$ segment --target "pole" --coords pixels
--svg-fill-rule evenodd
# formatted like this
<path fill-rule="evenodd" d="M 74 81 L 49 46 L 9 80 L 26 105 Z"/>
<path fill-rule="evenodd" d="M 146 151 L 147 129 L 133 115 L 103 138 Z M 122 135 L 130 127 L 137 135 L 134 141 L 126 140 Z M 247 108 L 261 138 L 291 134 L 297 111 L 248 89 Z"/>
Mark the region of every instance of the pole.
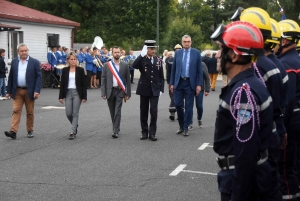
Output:
<path fill-rule="evenodd" d="M 159 0 L 157 0 L 157 20 L 156 35 L 157 49 L 157 53 L 159 57 Z"/>

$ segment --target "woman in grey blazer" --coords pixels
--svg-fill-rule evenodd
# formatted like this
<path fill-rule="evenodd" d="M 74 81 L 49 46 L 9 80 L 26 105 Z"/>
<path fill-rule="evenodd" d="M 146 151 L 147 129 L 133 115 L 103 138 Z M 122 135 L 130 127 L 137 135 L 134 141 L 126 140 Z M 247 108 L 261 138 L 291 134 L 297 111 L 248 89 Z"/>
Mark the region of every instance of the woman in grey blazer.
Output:
<path fill-rule="evenodd" d="M 80 104 L 86 102 L 87 98 L 87 88 L 85 74 L 83 68 L 77 66 L 77 58 L 75 53 L 72 52 L 67 55 L 67 67 L 63 68 L 62 72 L 60 89 L 59 98 L 60 103 L 64 104 L 64 98 L 65 100 L 66 115 L 72 126 L 72 131 L 69 136 L 70 140 L 74 139 L 77 133 L 77 132 Z"/>

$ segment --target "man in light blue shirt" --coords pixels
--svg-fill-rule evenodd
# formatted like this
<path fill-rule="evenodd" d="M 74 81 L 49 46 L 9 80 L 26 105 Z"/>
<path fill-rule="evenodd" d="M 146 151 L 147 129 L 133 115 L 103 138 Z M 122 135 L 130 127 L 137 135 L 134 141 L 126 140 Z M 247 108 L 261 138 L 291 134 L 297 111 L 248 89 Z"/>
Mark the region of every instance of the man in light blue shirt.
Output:
<path fill-rule="evenodd" d="M 26 71 L 28 63 L 29 57 L 28 55 L 27 59 L 22 62 L 23 61 L 19 58 L 18 57 L 19 62 L 18 67 L 18 87 L 26 87 Z"/>
<path fill-rule="evenodd" d="M 40 62 L 32 57 L 28 56 L 28 47 L 24 44 L 20 44 L 17 49 L 19 56 L 18 58 L 14 58 L 11 63 L 11 68 L 9 74 L 6 97 L 9 99 L 12 98 L 13 100 L 13 111 L 10 131 L 6 131 L 4 132 L 6 136 L 15 139 L 19 128 L 21 115 L 23 106 L 25 103 L 26 111 L 26 117 L 27 137 L 32 139 L 33 135 L 34 115 L 34 101 L 39 98 L 42 83 L 42 79 L 40 66 Z"/>

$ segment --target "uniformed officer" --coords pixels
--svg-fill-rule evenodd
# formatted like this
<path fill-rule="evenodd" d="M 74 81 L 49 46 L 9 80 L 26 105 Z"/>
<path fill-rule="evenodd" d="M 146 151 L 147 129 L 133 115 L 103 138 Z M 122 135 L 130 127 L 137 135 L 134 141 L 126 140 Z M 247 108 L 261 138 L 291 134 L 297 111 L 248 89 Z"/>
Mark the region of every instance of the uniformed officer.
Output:
<path fill-rule="evenodd" d="M 148 138 L 153 141 L 156 141 L 157 120 L 158 104 L 159 97 L 164 91 L 164 78 L 163 71 L 162 62 L 159 58 L 155 56 L 156 46 L 156 41 L 152 40 L 146 40 L 142 51 L 140 56 L 132 63 L 132 67 L 139 70 L 141 74 L 137 87 L 136 94 L 140 95 L 140 119 L 142 132 L 141 140 L 144 140 Z M 150 124 L 149 126 L 148 123 L 149 103 L 150 105 L 150 113 L 151 117 Z"/>
<path fill-rule="evenodd" d="M 287 138 L 287 145 L 286 149 L 282 150 L 280 154 L 279 165 L 280 181 L 282 193 L 282 200 L 295 200 L 299 199 L 299 188 L 300 166 L 299 161 L 300 157 L 300 110 L 300 58 L 296 50 L 296 45 L 299 39 L 300 34 L 300 30 L 299 26 L 295 21 L 289 20 L 283 20 L 278 23 L 281 31 L 281 39 L 278 52 L 277 51 L 278 58 L 284 66 L 287 73 L 289 77 L 288 90 L 288 104 L 285 110 L 284 117 L 284 121 L 286 128 L 288 137 Z"/>
<path fill-rule="evenodd" d="M 257 62 L 253 65 L 256 71 L 257 75 L 266 86 L 272 98 L 273 104 L 273 119 L 274 121 L 273 134 L 270 139 L 271 146 L 269 148 L 269 157 L 268 159 L 272 167 L 272 175 L 271 200 L 277 200 L 281 199 L 281 195 L 279 187 L 278 172 L 278 159 L 280 143 L 283 141 L 286 132 L 283 121 L 282 114 L 282 109 L 286 106 L 285 99 L 286 95 L 283 90 L 283 81 L 281 73 L 277 66 L 265 55 L 258 56 Z M 270 52 L 268 39 L 272 39 L 272 28 L 271 19 L 266 11 L 260 8 L 255 7 L 251 7 L 246 9 L 239 8 L 236 12 L 231 19 L 236 20 L 246 21 L 251 23 L 258 27 L 262 34 L 264 39 L 265 46 L 264 48 L 268 55 Z M 238 14 L 240 10 L 241 14 Z"/>
<path fill-rule="evenodd" d="M 169 110 L 170 114 L 169 119 L 173 121 L 175 120 L 176 106 L 175 108 L 174 97 L 174 92 L 173 94 L 170 90 L 170 81 L 171 71 L 174 59 L 173 55 L 172 57 L 168 57 L 166 60 L 166 72 L 167 70 L 166 76 L 167 84 L 169 92 L 169 96 L 171 101 L 170 100 Z M 183 47 L 179 44 L 176 44 L 174 48 L 174 52 L 175 52 Z M 169 54 L 171 53 L 172 54 L 170 51 Z"/>
<path fill-rule="evenodd" d="M 217 159 L 221 169 L 218 175 L 218 183 L 222 201 L 248 201 L 269 200 L 269 192 L 271 169 L 267 160 L 270 135 L 272 134 L 273 115 L 272 100 L 268 91 L 264 85 L 255 74 L 254 69 L 251 64 L 254 56 L 264 55 L 264 44 L 263 37 L 259 29 L 249 22 L 236 21 L 231 23 L 226 26 L 222 25 L 212 34 L 211 39 L 222 45 L 221 52 L 221 68 L 223 73 L 227 74 L 231 82 L 221 90 L 220 101 L 215 127 L 214 143 L 213 147 L 215 152 L 219 155 Z"/>

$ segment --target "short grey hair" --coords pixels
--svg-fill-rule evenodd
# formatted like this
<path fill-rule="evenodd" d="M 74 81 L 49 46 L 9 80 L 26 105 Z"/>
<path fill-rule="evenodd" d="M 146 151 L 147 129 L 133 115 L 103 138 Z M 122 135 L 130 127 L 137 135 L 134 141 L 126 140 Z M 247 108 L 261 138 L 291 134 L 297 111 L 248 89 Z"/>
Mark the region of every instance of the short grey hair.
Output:
<path fill-rule="evenodd" d="M 28 46 L 26 44 L 22 43 L 21 43 L 17 46 L 17 50 L 18 52 L 20 47 L 25 47 L 29 50 Z"/>
<path fill-rule="evenodd" d="M 188 35 L 184 35 L 182 38 L 182 40 L 185 38 L 190 38 L 192 37 Z"/>

